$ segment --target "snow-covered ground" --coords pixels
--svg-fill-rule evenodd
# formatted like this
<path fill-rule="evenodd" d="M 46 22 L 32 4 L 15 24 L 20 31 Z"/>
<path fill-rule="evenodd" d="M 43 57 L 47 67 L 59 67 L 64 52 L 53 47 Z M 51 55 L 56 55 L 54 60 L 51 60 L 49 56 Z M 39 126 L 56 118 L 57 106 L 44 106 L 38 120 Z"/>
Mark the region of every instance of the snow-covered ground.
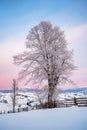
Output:
<path fill-rule="evenodd" d="M 34 110 L 27 112 L 18 113 L 12 114 L 4 114 L 0 115 L 0 130 L 87 130 L 87 107 L 71 107 L 69 108 L 58 108 L 54 109 L 38 110 Z"/>
<path fill-rule="evenodd" d="M 38 104 L 38 99 L 36 95 L 34 94 L 36 93 L 26 92 L 22 92 L 18 93 L 18 95 L 16 101 L 16 109 L 20 108 L 24 108 L 28 106 L 29 107 L 31 107 L 37 104 Z M 11 97 L 12 93 L 0 93 L 0 113 L 7 113 L 8 111 L 12 111 L 12 101 Z M 30 103 L 30 106 L 27 105 L 27 103 Z"/>
<path fill-rule="evenodd" d="M 33 109 L 32 108 L 32 106 L 34 110 L 36 106 L 36 104 L 39 104 L 40 103 L 38 97 L 37 93 L 33 92 L 19 92 L 17 97 L 16 104 L 16 108 L 17 112 L 19 107 L 20 109 L 28 107 L 29 110 Z M 8 113 L 8 111 L 12 111 L 12 101 L 11 97 L 12 93 L 0 93 L 0 113 Z M 73 99 L 74 97 L 74 96 L 78 98 L 78 97 L 81 98 L 85 98 L 83 97 L 87 98 L 87 94 L 79 93 L 80 92 L 76 93 L 61 93 L 56 96 L 56 100 L 60 101 L 59 100 L 62 102 L 65 102 L 65 99 Z M 41 97 L 44 102 L 44 98 L 46 100 L 44 96 Z M 41 96 L 40 94 L 39 96 Z"/>

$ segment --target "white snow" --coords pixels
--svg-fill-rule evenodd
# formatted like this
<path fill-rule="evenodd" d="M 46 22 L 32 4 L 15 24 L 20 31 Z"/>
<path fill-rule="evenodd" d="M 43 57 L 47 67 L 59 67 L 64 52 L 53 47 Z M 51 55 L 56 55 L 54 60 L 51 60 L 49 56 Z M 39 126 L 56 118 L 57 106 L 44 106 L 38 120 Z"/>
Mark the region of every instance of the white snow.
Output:
<path fill-rule="evenodd" d="M 37 100 L 38 100 L 35 94 L 34 93 L 26 92 L 22 92 L 18 93 L 20 95 L 17 96 L 16 105 L 16 109 L 20 108 L 24 108 L 27 107 L 27 102 L 28 102 L 32 101 L 31 106 L 34 106 L 39 103 L 38 102 Z M 1 93 L 0 96 L 0 112 L 3 113 L 7 113 L 8 111 L 12 111 L 12 101 L 11 97 L 12 93 Z M 3 102 L 6 101 L 7 101 L 7 103 Z"/>
<path fill-rule="evenodd" d="M 0 112 L 5 113 L 11 110 L 12 110 L 12 105 L 4 103 L 0 103 Z"/>
<path fill-rule="evenodd" d="M 38 104 L 39 104 L 39 100 L 37 95 L 35 94 L 37 93 L 32 92 L 34 93 L 30 92 L 19 92 L 17 97 L 16 104 L 16 109 L 17 111 L 19 107 L 20 109 L 23 108 L 29 107 L 29 110 L 33 109 L 32 108 L 32 107 L 35 108 L 37 103 Z M 12 104 L 11 93 L 0 93 L 0 113 L 8 113 L 8 111 L 12 111 Z M 73 93 L 69 93 L 65 94 L 66 93 L 61 93 L 55 98 L 59 100 L 57 101 L 64 102 L 65 102 L 65 99 L 72 99 L 74 96 L 78 98 L 78 97 L 81 98 L 85 98 L 83 97 L 87 98 L 87 95 L 85 95 L 81 93 L 76 93 L 78 94 Z M 31 106 L 27 106 L 27 102 L 31 102 L 30 105 Z M 41 97 L 43 101 L 47 99 L 44 98 L 44 100 L 42 97 L 44 96 Z M 6 100 L 7 102 L 8 103 L 5 102 Z"/>
<path fill-rule="evenodd" d="M 54 109 L 38 110 L 34 110 L 27 112 L 18 113 L 12 114 L 1 114 L 0 117 L 0 130 L 87 130 L 87 107 L 71 107 L 69 108 L 58 108 Z"/>

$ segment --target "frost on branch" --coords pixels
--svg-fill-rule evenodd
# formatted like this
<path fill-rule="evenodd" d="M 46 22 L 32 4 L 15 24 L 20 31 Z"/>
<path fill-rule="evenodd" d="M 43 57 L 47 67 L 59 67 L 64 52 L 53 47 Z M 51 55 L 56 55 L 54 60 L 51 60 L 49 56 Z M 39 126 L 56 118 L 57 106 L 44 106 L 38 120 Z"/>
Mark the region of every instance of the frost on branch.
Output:
<path fill-rule="evenodd" d="M 72 57 L 73 53 L 72 51 L 68 50 L 67 46 L 67 42 L 65 38 L 64 31 L 60 31 L 62 30 L 57 26 L 54 27 L 51 23 L 46 21 L 42 21 L 40 24 L 30 29 L 29 34 L 28 33 L 26 40 L 26 48 L 27 50 L 21 54 L 14 56 L 14 63 L 18 65 L 22 65 L 22 69 L 23 68 L 19 74 L 19 78 L 21 79 L 26 78 L 27 83 L 32 80 L 34 81 L 41 82 L 44 80 L 48 81 L 48 89 L 49 87 L 48 94 L 48 99 L 49 105 L 52 101 L 52 97 L 54 93 L 54 91 L 57 85 L 66 81 L 70 81 L 69 77 L 71 74 L 72 70 L 76 69 L 75 68 L 74 64 L 73 66 L 73 61 Z"/>

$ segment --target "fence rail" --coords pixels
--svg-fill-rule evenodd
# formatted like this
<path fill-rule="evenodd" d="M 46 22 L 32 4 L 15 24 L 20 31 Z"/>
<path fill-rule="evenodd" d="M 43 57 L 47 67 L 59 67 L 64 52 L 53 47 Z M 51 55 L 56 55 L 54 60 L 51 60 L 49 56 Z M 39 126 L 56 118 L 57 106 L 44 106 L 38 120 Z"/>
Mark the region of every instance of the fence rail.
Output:
<path fill-rule="evenodd" d="M 74 97 L 75 98 L 68 99 L 66 98 L 63 102 L 57 101 L 56 100 L 57 107 L 62 107 L 63 106 L 64 107 L 68 107 L 76 105 L 79 106 L 87 106 L 87 97 L 78 98 Z"/>

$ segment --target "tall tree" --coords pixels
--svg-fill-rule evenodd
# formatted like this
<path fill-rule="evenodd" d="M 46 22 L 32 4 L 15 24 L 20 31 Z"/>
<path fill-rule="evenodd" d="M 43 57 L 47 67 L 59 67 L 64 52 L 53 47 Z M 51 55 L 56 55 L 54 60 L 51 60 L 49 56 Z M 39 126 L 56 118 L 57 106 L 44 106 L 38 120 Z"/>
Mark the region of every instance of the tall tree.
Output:
<path fill-rule="evenodd" d="M 16 100 L 18 87 L 17 86 L 17 81 L 18 80 L 14 79 L 13 80 L 12 93 L 11 97 L 12 99 L 13 112 L 15 112 Z"/>
<path fill-rule="evenodd" d="M 22 78 L 26 78 L 26 82 L 28 83 L 32 79 L 35 81 L 41 82 L 45 79 L 48 83 L 48 107 L 52 107 L 53 97 L 54 92 L 57 85 L 66 81 L 69 81 L 69 76 L 71 75 L 72 69 L 73 71 L 75 67 L 73 64 L 72 53 L 73 55 L 72 51 L 68 50 L 67 46 L 67 42 L 65 38 L 64 31 L 60 31 L 62 30 L 57 26 L 53 26 L 50 22 L 46 21 L 43 21 L 41 22 L 30 30 L 28 35 L 26 39 L 27 39 L 25 45 L 26 43 L 26 46 L 27 50 L 21 54 L 14 56 L 14 63 L 18 65 L 22 65 L 23 68 L 19 74 L 19 77 Z"/>

